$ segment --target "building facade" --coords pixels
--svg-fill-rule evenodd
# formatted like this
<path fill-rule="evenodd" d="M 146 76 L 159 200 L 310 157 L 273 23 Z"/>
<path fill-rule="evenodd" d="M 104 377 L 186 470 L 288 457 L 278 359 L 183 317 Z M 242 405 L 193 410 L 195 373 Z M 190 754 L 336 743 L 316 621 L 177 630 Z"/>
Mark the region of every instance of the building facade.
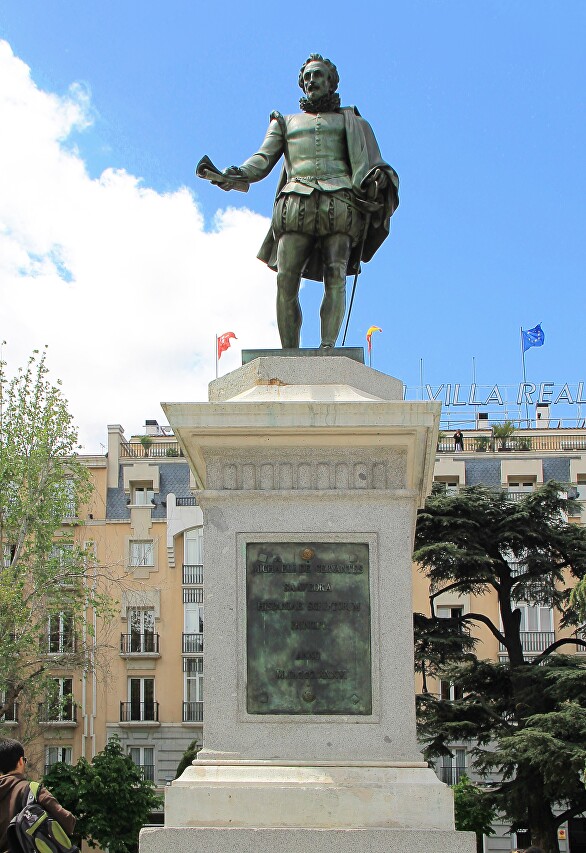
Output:
<path fill-rule="evenodd" d="M 40 736 L 34 749 L 32 773 L 39 774 L 56 762 L 74 763 L 82 756 L 90 760 L 115 734 L 144 775 L 161 789 L 173 780 L 184 752 L 193 741 L 201 744 L 205 718 L 203 653 L 204 643 L 204 573 L 209 571 L 202 548 L 202 513 L 197 504 L 197 491 L 188 466 L 171 431 L 150 420 L 143 435 L 126 438 L 121 425 L 108 426 L 108 449 L 105 455 L 85 457 L 95 488 L 89 506 L 74 510 L 65 524 L 72 525 L 76 541 L 92 546 L 98 572 L 103 572 L 116 603 L 114 618 L 106 622 L 96 620 L 95 631 L 84 638 L 93 665 L 84 673 L 61 666 L 53 673 L 63 700 L 55 713 L 39 708 Z M 512 501 L 551 479 L 570 485 L 585 509 L 571 521 L 582 524 L 586 521 L 586 429 L 525 428 L 496 445 L 488 428 L 464 430 L 463 449 L 456 449 L 452 435 L 440 437 L 433 478 L 451 492 L 477 483 L 507 490 Z M 523 643 L 527 656 L 537 655 L 562 635 L 557 612 L 528 602 L 518 602 L 522 615 Z M 448 617 L 460 612 L 482 612 L 498 623 L 497 602 L 488 596 L 461 596 L 447 592 L 436 599 L 437 613 Z M 435 769 L 442 780 L 453 785 L 464 773 L 474 779 L 468 760 L 470 744 L 454 743 L 452 756 Z M 74 626 L 54 618 L 48 626 L 48 648 L 62 655 L 75 636 Z M 497 834 L 484 842 L 487 853 L 526 847 L 526 838 L 510 836 L 505 826 L 497 826 Z M 583 853 L 586 824 L 578 820 L 564 830 L 568 839 L 560 840 L 560 850 Z M 477 626 L 478 656 L 498 660 L 504 653 L 487 627 Z M 413 610 L 428 612 L 428 589 L 424 576 L 413 566 Z M 18 737 L 23 724 L 17 707 L 0 722 L 0 732 Z M 447 698 L 457 698 L 457 687 L 444 682 L 431 687 Z M 208 689 L 213 689 L 214 673 L 206 673 Z"/>

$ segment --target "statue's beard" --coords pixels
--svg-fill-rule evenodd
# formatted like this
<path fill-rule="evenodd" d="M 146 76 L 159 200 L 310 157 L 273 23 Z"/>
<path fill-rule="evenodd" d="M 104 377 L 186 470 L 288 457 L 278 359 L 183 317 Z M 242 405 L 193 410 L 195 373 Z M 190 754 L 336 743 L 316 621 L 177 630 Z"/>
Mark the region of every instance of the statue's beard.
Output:
<path fill-rule="evenodd" d="M 306 112 L 315 114 L 316 113 L 333 112 L 339 109 L 341 104 L 340 98 L 337 93 L 328 93 L 316 101 L 312 101 L 308 98 L 302 97 L 299 102 L 301 110 Z"/>

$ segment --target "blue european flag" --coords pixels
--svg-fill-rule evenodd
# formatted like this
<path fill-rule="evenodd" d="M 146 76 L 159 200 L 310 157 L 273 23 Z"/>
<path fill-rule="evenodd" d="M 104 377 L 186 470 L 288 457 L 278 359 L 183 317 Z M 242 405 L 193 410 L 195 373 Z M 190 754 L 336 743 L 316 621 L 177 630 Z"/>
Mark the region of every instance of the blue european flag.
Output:
<path fill-rule="evenodd" d="M 530 330 L 522 330 L 523 352 L 524 352 L 531 347 L 544 345 L 545 336 L 540 323 Z"/>

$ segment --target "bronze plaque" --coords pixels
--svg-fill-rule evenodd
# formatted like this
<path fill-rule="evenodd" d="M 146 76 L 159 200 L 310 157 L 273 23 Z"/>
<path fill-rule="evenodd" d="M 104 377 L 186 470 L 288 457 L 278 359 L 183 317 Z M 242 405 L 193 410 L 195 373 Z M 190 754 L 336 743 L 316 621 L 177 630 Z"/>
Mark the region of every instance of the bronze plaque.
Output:
<path fill-rule="evenodd" d="M 369 546 L 365 543 L 273 542 L 269 543 L 248 543 L 246 547 L 247 611 L 247 711 L 251 714 L 367 715 L 372 713 L 369 571 Z"/>

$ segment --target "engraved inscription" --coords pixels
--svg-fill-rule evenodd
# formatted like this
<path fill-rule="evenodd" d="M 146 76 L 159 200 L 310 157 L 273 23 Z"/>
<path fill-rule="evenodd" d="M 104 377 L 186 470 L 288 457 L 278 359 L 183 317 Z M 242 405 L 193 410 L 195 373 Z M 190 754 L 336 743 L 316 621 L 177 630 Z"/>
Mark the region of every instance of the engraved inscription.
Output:
<path fill-rule="evenodd" d="M 369 572 L 369 549 L 366 543 L 283 542 L 279 543 L 248 543 L 246 547 L 247 618 L 247 712 L 253 714 L 321 714 L 366 715 L 372 713 Z"/>

